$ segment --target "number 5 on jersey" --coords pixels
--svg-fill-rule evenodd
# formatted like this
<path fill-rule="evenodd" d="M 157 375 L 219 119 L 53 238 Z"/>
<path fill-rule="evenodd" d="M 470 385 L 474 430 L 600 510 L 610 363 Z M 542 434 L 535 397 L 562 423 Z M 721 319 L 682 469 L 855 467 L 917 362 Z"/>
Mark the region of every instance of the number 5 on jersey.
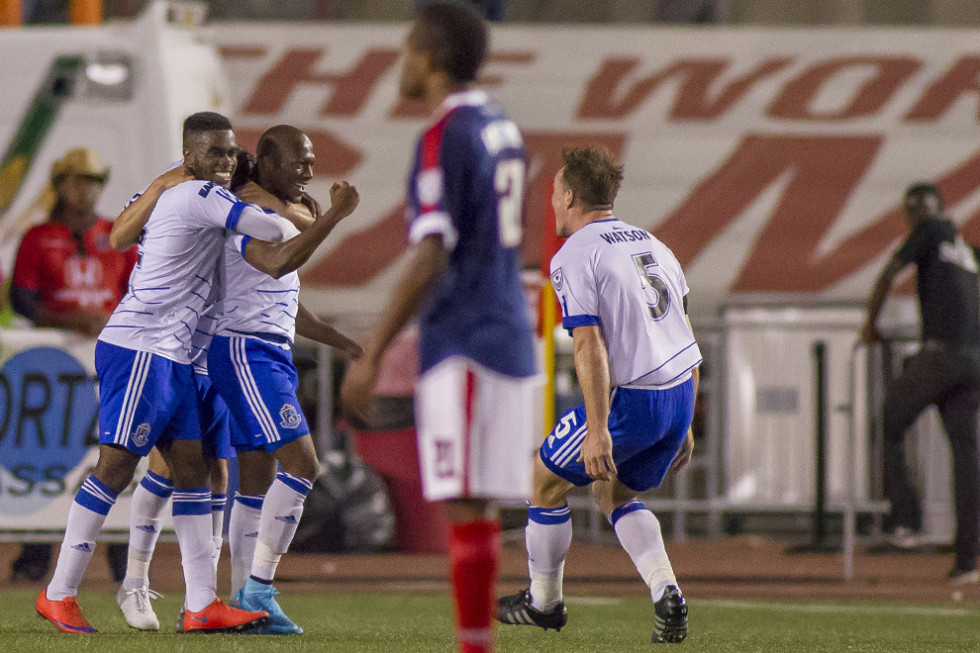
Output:
<path fill-rule="evenodd" d="M 650 313 L 654 320 L 660 320 L 668 312 L 670 304 L 670 298 L 667 285 L 661 277 L 651 273 L 650 269 L 658 265 L 651 252 L 631 256 L 641 278 L 644 288 L 644 294 Z"/>

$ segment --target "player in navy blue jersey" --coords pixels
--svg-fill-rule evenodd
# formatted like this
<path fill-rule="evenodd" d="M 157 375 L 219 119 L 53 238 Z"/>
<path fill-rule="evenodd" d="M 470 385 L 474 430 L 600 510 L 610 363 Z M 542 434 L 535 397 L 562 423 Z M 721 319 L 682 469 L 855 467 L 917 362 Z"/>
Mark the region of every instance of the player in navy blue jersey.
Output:
<path fill-rule="evenodd" d="M 523 499 L 529 489 L 534 436 L 533 385 L 536 379 L 533 339 L 520 280 L 521 223 L 526 160 L 520 131 L 487 96 L 470 88 L 487 51 L 487 30 L 481 18 L 468 6 L 438 1 L 423 7 L 407 39 L 400 88 L 403 98 L 422 98 L 435 113 L 432 124 L 419 139 L 408 184 L 409 240 L 413 247 L 410 262 L 364 349 L 364 355 L 350 366 L 341 394 L 350 414 L 365 419 L 380 360 L 396 333 L 419 312 L 421 376 L 416 389 L 416 415 L 424 495 L 429 501 L 445 501 L 451 525 L 449 552 L 457 616 L 457 639 L 461 652 L 486 652 L 493 648 L 492 614 L 499 553 L 499 519 L 493 499 Z"/>
<path fill-rule="evenodd" d="M 936 185 L 918 182 L 907 189 L 904 199 L 905 217 L 911 233 L 882 271 L 872 291 L 861 337 L 867 344 L 881 340 L 876 323 L 887 294 L 899 272 L 913 262 L 917 269 L 917 286 L 922 322 L 922 349 L 907 360 L 899 377 L 888 387 L 883 408 L 883 453 L 885 493 L 892 505 L 886 524 L 893 543 L 902 546 L 916 545 L 915 533 L 922 526 L 922 507 L 910 480 L 904 453 L 904 434 L 926 407 L 936 404 L 952 448 L 956 516 L 955 563 L 948 577 L 953 585 L 980 582 L 977 561 L 980 550 L 980 458 L 976 433 L 980 402 L 980 271 L 974 250 L 964 242 L 955 225 L 943 216 L 943 199 Z"/>

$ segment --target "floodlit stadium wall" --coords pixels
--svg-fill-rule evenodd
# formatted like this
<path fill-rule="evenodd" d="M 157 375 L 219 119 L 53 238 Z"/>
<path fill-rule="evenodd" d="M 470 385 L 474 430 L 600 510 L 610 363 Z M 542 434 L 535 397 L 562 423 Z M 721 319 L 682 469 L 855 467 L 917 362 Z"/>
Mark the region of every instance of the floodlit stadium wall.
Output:
<path fill-rule="evenodd" d="M 627 176 L 615 209 L 618 217 L 651 230 L 672 247 L 687 271 L 695 326 L 721 333 L 717 356 L 734 375 L 735 350 L 724 345 L 732 305 L 852 306 L 865 299 L 877 272 L 904 233 L 900 202 L 903 189 L 915 179 L 936 179 L 967 239 L 980 244 L 980 82 L 980 57 L 975 31 L 890 29 L 602 28 L 494 26 L 491 56 L 480 81 L 522 127 L 531 158 L 524 252 L 529 268 L 540 265 L 548 189 L 565 144 L 601 142 L 623 158 Z M 191 111 L 213 109 L 231 114 L 241 144 L 253 150 L 263 129 L 278 123 L 296 124 L 311 136 L 319 159 L 311 192 L 323 201 L 333 180 L 344 178 L 358 186 L 362 202 L 302 272 L 305 303 L 345 328 L 369 324 L 387 297 L 405 252 L 404 186 L 416 137 L 427 121 L 422 110 L 397 99 L 400 45 L 407 31 L 403 25 L 351 25 L 217 24 L 200 31 L 175 24 L 156 6 L 139 21 L 91 29 L 47 28 L 3 32 L 0 47 L 5 92 L 0 97 L 0 141 L 6 153 L 0 172 L 0 227 L 10 236 L 44 186 L 49 163 L 70 146 L 94 146 L 114 172 L 99 209 L 110 215 L 179 154 L 179 121 Z M 787 384 L 773 384 L 761 402 L 748 382 L 744 405 L 733 407 L 719 400 L 719 412 L 743 416 L 737 440 L 722 420 L 715 429 L 716 465 L 726 465 L 711 498 L 730 503 L 806 507 L 813 482 L 812 456 L 802 455 L 788 472 L 800 482 L 784 488 L 779 478 L 752 477 L 753 420 L 767 421 L 767 438 L 778 440 L 790 386 L 799 387 L 797 406 L 805 407 L 810 395 L 802 363 Z M 60 98 L 42 139 L 25 138 L 25 154 L 13 147 L 59 58 L 82 56 L 79 91 Z M 65 511 L 53 503 L 32 515 L 10 512 L 0 501 L 0 527 L 61 528 Z M 0 445 L 19 442 L 35 441 L 34 425 L 17 410 L 5 419 Z M 912 302 L 889 302 L 887 320 L 897 325 L 915 322 Z M 790 451 L 811 445 L 802 407 Z M 767 344 L 739 339 L 738 356 L 766 357 Z M 9 277 L 17 237 L 9 237 L 0 248 L 0 262 Z M 831 433 L 831 456 L 846 459 L 841 436 Z M 719 398 L 746 374 L 714 384 Z M 0 492 L 22 491 L 26 486 L 5 476 Z M 839 499 L 848 480 L 838 475 L 829 484 Z M 772 368 L 756 364 L 758 379 L 772 380 Z M 3 361 L 15 355 L 0 337 Z M 771 466 L 754 472 L 788 474 Z M 56 487 L 36 483 L 32 493 Z M 112 512 L 125 523 L 125 507 Z M 88 369 L 90 359 L 73 354 Z"/>

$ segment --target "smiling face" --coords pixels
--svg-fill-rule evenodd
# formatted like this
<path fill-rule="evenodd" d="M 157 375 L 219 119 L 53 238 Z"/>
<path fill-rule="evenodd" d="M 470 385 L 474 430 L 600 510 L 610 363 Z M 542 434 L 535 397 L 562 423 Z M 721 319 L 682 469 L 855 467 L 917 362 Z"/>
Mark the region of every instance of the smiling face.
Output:
<path fill-rule="evenodd" d="M 229 130 L 213 130 L 189 134 L 185 142 L 184 157 L 185 163 L 193 172 L 197 179 L 212 182 L 226 188 L 230 188 L 231 180 L 237 165 L 237 154 L 239 149 L 233 131 Z"/>
<path fill-rule="evenodd" d="M 299 202 L 302 198 L 308 183 L 312 180 L 315 158 L 312 142 L 305 134 L 300 134 L 295 140 L 279 145 L 270 157 L 267 173 L 263 175 L 263 180 L 267 190 L 281 199 L 291 202 Z M 260 167 L 264 163 L 260 161 Z"/>

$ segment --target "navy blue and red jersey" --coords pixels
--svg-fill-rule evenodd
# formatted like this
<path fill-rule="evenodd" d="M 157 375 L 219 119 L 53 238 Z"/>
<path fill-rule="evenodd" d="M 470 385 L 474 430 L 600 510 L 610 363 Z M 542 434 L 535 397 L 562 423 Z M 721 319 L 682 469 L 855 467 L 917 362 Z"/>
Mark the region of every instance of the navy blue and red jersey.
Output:
<path fill-rule="evenodd" d="M 533 337 L 520 277 L 522 220 L 526 159 L 522 138 L 515 124 L 481 91 L 468 91 L 449 95 L 440 108 L 435 123 L 420 137 L 408 186 L 407 218 L 410 243 L 417 244 L 427 236 L 439 235 L 450 254 L 448 267 L 427 299 L 420 315 L 420 372 L 424 372 L 450 356 L 463 356 L 499 373 L 519 378 L 536 374 Z"/>

